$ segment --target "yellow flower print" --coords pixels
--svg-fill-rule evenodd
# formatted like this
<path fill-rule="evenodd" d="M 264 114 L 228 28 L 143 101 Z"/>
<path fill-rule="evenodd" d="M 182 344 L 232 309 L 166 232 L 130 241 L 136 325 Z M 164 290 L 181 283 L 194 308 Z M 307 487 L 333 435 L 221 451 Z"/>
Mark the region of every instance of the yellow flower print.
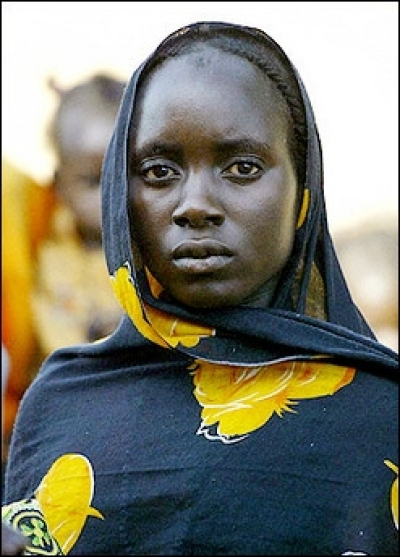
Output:
<path fill-rule="evenodd" d="M 151 341 L 162 346 L 167 347 L 166 343 L 162 339 L 153 329 L 146 320 L 143 314 L 143 310 L 132 281 L 129 264 L 127 263 L 116 271 L 114 276 L 111 276 L 111 285 L 115 295 L 142 335 Z"/>
<path fill-rule="evenodd" d="M 355 369 L 318 362 L 287 362 L 259 367 L 235 367 L 213 364 L 197 360 L 197 366 L 193 372 L 194 395 L 203 409 L 201 414 L 202 422 L 199 432 L 205 434 L 208 427 L 218 424 L 217 433 L 219 437 L 239 436 L 248 434 L 264 425 L 274 413 L 281 417 L 284 411 L 293 412 L 291 406 L 299 404 L 296 399 L 314 398 L 333 394 L 353 380 Z"/>
<path fill-rule="evenodd" d="M 299 214 L 298 221 L 296 227 L 298 229 L 302 226 L 306 218 L 308 211 L 310 203 L 310 190 L 306 188 L 305 190 L 304 188 L 302 203 L 301 208 Z"/>
<path fill-rule="evenodd" d="M 147 278 L 151 292 L 154 297 L 158 299 L 162 293 L 163 289 L 160 283 L 156 280 L 147 267 L 144 267 Z"/>
<path fill-rule="evenodd" d="M 79 454 L 66 454 L 56 460 L 42 480 L 35 492 L 35 497 L 41 508 L 49 530 L 60 546 L 63 554 L 67 554 L 75 544 L 83 528 L 88 516 L 92 516 L 103 519 L 102 514 L 90 506 L 93 495 L 94 484 L 93 471 L 90 463 L 87 458 Z"/>
<path fill-rule="evenodd" d="M 216 333 L 210 328 L 197 325 L 171 316 L 167 313 L 140 302 L 131 276 L 129 264 L 127 263 L 116 271 L 115 276 L 111 278 L 111 283 L 115 294 L 123 307 L 137 327 L 139 331 L 144 337 L 157 344 L 164 347 L 176 347 L 179 343 L 187 347 L 192 347 L 198 344 L 201 337 L 210 336 Z"/>
<path fill-rule="evenodd" d="M 398 529 L 399 502 L 398 497 L 398 467 L 389 460 L 385 460 L 384 463 L 396 474 L 396 478 L 393 482 L 390 493 L 390 500 L 391 508 L 393 519 L 396 529 Z"/>
<path fill-rule="evenodd" d="M 198 344 L 201 337 L 210 336 L 214 333 L 213 329 L 204 327 L 173 317 L 173 318 L 166 313 L 147 306 L 146 307 L 146 313 L 152 325 L 166 341 L 169 346 L 176 347 L 179 343 L 187 347 L 192 347 Z"/>
<path fill-rule="evenodd" d="M 56 460 L 45 475 L 34 493 L 34 497 L 30 499 L 25 499 L 2 506 L 2 518 L 23 532 L 30 541 L 28 547 L 29 554 L 36 555 L 67 555 L 78 539 L 89 515 L 100 519 L 104 518 L 102 514 L 90 505 L 92 500 L 94 488 L 94 477 L 92 467 L 88 459 L 81 454 L 65 454 Z"/>

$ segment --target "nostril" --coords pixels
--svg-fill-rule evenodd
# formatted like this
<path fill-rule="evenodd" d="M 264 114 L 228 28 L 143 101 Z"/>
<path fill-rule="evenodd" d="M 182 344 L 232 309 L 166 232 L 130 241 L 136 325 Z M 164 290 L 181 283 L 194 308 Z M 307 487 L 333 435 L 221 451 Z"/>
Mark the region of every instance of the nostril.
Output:
<path fill-rule="evenodd" d="M 223 215 L 216 214 L 212 215 L 199 212 L 192 212 L 191 214 L 187 213 L 184 215 L 177 215 L 173 217 L 173 222 L 178 226 L 182 227 L 189 226 L 187 227 L 201 228 L 211 226 L 219 226 L 223 223 L 224 219 Z"/>
<path fill-rule="evenodd" d="M 184 216 L 178 216 L 173 218 L 173 222 L 177 225 L 181 227 L 183 227 L 189 224 L 189 222 L 190 222 L 188 218 Z"/>
<path fill-rule="evenodd" d="M 223 223 L 224 219 L 223 215 L 217 214 L 219 215 L 216 215 L 208 216 L 206 220 L 210 222 L 210 223 L 214 225 L 219 226 Z"/>

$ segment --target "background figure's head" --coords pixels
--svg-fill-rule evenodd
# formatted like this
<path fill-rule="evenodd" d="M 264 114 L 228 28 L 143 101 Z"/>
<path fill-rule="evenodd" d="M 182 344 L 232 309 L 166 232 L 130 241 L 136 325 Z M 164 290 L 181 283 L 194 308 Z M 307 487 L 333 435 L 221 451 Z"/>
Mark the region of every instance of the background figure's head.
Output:
<path fill-rule="evenodd" d="M 305 180 L 307 139 L 305 110 L 296 76 L 287 58 L 258 31 L 206 23 L 175 34 L 162 43 L 141 74 L 132 125 L 129 155 L 131 163 L 132 234 L 139 246 L 144 262 L 169 295 L 184 304 L 201 308 L 244 304 L 262 306 L 269 304 L 282 271 L 291 253 Z"/>
<path fill-rule="evenodd" d="M 101 240 L 100 179 L 103 156 L 110 139 L 124 89 L 126 83 L 108 75 L 99 73 L 66 90 L 61 88 L 51 79 L 49 85 L 58 96 L 58 105 L 49 128 L 49 140 L 56 159 L 55 184 L 57 192 L 62 200 L 73 212 L 76 218 L 77 227 L 83 241 L 88 244 L 98 244 Z"/>

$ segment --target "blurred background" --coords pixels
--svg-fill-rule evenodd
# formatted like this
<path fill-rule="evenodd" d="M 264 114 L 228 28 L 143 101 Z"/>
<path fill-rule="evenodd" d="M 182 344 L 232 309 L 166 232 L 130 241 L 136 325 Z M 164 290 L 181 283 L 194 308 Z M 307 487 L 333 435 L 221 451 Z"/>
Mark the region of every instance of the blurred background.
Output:
<path fill-rule="evenodd" d="M 225 20 L 260 27 L 279 42 L 299 70 L 311 98 L 319 128 L 324 152 L 326 197 L 330 224 L 333 231 L 370 213 L 378 214 L 385 218 L 397 218 L 398 191 L 398 2 L 95 2 L 2 2 L 2 154 L 40 180 L 47 180 L 52 171 L 53 161 L 46 140 L 45 128 L 57 100 L 47 85 L 48 78 L 53 77 L 61 86 L 69 86 L 97 70 L 107 71 L 122 79 L 127 79 L 135 68 L 165 36 L 179 27 L 196 20 Z"/>

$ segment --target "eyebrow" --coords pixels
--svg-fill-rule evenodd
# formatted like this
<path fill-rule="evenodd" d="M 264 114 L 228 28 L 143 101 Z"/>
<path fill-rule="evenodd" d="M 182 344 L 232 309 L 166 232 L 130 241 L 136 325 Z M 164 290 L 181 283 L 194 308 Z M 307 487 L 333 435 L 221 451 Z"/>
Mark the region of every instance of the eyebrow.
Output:
<path fill-rule="evenodd" d="M 181 154 L 183 150 L 179 144 L 175 142 L 159 141 L 145 143 L 140 149 L 134 149 L 133 151 L 136 157 L 138 158 L 159 156 L 160 155 L 164 155 L 177 156 Z"/>
<path fill-rule="evenodd" d="M 229 139 L 224 139 L 221 141 L 216 141 L 214 149 L 219 154 L 229 154 L 233 152 L 239 153 L 256 152 L 254 153 L 267 152 L 271 152 L 271 147 L 267 141 L 263 142 L 245 137 L 247 138 Z M 141 148 L 136 150 L 137 158 L 149 157 L 161 155 L 179 156 L 182 152 L 184 150 L 181 145 L 173 141 L 157 141 L 144 144 Z"/>
<path fill-rule="evenodd" d="M 234 152 L 240 153 L 241 152 L 254 152 L 258 153 L 263 152 L 271 152 L 271 147 L 266 140 L 262 142 L 257 140 L 246 137 L 247 138 L 229 139 L 225 139 L 217 144 L 217 148 L 218 152 L 222 154 L 226 153 L 228 154 Z"/>

